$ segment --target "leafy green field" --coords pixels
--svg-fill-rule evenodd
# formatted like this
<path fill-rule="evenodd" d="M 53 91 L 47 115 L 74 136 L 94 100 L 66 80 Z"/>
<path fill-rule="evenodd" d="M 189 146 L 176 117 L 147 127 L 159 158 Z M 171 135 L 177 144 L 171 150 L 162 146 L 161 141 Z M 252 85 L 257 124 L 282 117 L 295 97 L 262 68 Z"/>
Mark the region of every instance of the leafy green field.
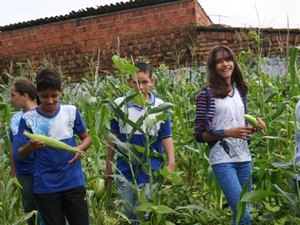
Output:
<path fill-rule="evenodd" d="M 251 203 L 252 224 L 267 225 L 300 224 L 300 206 L 299 197 L 294 194 L 290 186 L 290 180 L 300 170 L 292 163 L 294 148 L 294 131 L 296 124 L 294 116 L 295 106 L 300 97 L 299 78 L 299 68 L 296 63 L 298 56 L 296 48 L 291 48 L 287 61 L 287 72 L 281 76 L 271 77 L 261 71 L 261 66 L 264 62 L 261 58 L 250 51 L 246 52 L 241 52 L 238 56 L 244 74 L 251 87 L 248 97 L 248 106 L 249 114 L 263 118 L 267 126 L 265 132 L 258 133 L 253 136 L 250 147 L 253 159 L 253 191 L 249 193 L 245 192 L 241 197 L 240 212 L 247 201 Z M 177 172 L 172 175 L 163 170 L 158 174 L 159 180 L 159 190 L 152 192 L 153 202 L 147 204 L 142 193 L 140 196 L 141 204 L 139 208 L 141 224 L 179 224 L 183 225 L 200 224 L 220 225 L 230 224 L 231 218 L 231 212 L 212 174 L 208 161 L 209 152 L 206 145 L 197 143 L 193 140 L 193 126 L 195 110 L 195 97 L 205 84 L 205 74 L 199 72 L 197 68 L 181 69 L 172 72 L 172 77 L 167 66 L 162 65 L 155 69 L 156 81 L 154 92 L 165 101 L 175 105 L 166 104 L 165 108 L 171 108 L 173 129 L 173 139 L 175 144 L 176 168 Z M 68 84 L 68 78 L 65 82 L 65 90 L 61 101 L 76 105 L 82 113 L 93 142 L 92 146 L 82 160 L 87 182 L 87 192 L 91 225 L 101 225 L 126 224 L 127 219 L 123 214 L 114 183 L 104 189 L 103 178 L 105 166 L 107 140 L 112 137 L 108 135 L 109 118 L 119 110 L 111 103 L 115 98 L 124 95 L 129 89 L 126 83 L 126 74 L 133 72 L 131 63 L 114 55 L 113 59 L 116 70 L 114 78 L 110 76 L 100 77 L 97 72 L 98 64 L 91 65 L 90 69 L 80 84 Z M 22 211 L 21 200 L 19 193 L 13 179 L 9 177 L 8 127 L 11 115 L 15 110 L 9 105 L 9 86 L 14 79 L 10 79 L 10 84 L 0 86 L 0 154 L 0 224 L 25 224 L 26 216 Z M 22 76 L 33 79 L 36 73 L 36 65 L 29 62 L 21 65 L 18 76 Z M 151 211 L 151 221 L 145 221 L 142 215 L 144 211 Z M 172 185 L 166 185 L 162 182 L 165 178 L 172 181 Z M 50 65 L 44 62 L 44 66 Z M 134 128 L 138 129 L 137 123 Z"/>

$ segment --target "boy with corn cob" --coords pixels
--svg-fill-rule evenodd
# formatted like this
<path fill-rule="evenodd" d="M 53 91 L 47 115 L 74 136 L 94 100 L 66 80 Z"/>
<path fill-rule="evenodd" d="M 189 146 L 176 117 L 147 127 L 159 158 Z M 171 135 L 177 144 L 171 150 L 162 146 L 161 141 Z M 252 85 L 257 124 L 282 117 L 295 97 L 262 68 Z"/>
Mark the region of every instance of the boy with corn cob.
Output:
<path fill-rule="evenodd" d="M 34 191 L 39 209 L 46 225 L 62 225 L 66 223 L 65 217 L 71 225 L 89 225 L 86 197 L 85 181 L 80 160 L 81 153 L 75 153 L 72 151 L 62 151 L 57 148 L 49 147 L 47 143 L 38 138 L 34 138 L 30 139 L 24 135 L 24 131 L 36 134 L 44 135 L 54 139 L 62 141 L 80 151 L 85 151 L 91 146 L 91 140 L 89 136 L 84 122 L 78 109 L 74 106 L 59 103 L 60 96 L 62 92 L 61 82 L 61 78 L 55 69 L 44 69 L 36 76 L 36 88 L 40 103 L 38 107 L 24 115 L 21 120 L 18 134 L 20 147 L 19 154 L 22 159 L 27 159 L 33 153 L 35 159 L 34 164 Z M 74 135 L 80 136 L 81 144 L 77 145 Z"/>

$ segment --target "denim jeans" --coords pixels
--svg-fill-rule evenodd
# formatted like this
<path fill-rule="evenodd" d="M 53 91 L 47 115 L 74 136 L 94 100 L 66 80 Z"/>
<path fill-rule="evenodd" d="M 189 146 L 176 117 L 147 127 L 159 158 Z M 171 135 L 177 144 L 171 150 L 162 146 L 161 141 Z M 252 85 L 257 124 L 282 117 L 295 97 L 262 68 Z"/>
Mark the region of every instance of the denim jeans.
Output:
<path fill-rule="evenodd" d="M 133 189 L 133 188 L 129 186 L 134 184 L 127 182 L 120 182 L 119 185 L 119 193 L 124 201 L 125 203 L 124 205 L 125 209 L 125 213 L 128 218 L 134 225 L 138 225 L 139 224 L 135 213 L 135 209 L 138 205 L 138 200 L 137 195 Z M 151 199 L 151 194 L 150 187 L 149 183 L 140 183 L 139 185 L 138 183 L 139 192 L 145 185 L 146 191 L 146 197 L 149 202 Z M 146 219 L 149 215 L 149 213 L 146 213 L 145 215 Z"/>
<path fill-rule="evenodd" d="M 239 163 L 224 163 L 220 164 L 212 165 L 213 172 L 218 182 L 219 183 L 227 201 L 231 208 L 233 213 L 232 225 L 236 224 L 237 209 L 237 205 L 240 199 L 240 194 L 242 190 L 244 185 L 250 180 L 248 187 L 248 191 L 251 191 L 251 183 L 252 167 L 251 162 L 241 162 Z M 247 202 L 244 215 L 240 218 L 239 225 L 249 225 L 251 220 L 250 213 L 250 207 Z"/>
<path fill-rule="evenodd" d="M 17 178 L 22 187 L 21 189 L 21 193 L 23 206 L 25 213 L 28 213 L 34 210 L 37 210 L 37 206 L 36 199 L 33 193 L 33 174 L 17 174 Z M 34 225 L 35 223 L 35 217 L 33 217 L 27 220 L 29 225 Z M 44 225 L 44 224 L 40 216 L 39 217 L 39 223 L 40 225 Z"/>

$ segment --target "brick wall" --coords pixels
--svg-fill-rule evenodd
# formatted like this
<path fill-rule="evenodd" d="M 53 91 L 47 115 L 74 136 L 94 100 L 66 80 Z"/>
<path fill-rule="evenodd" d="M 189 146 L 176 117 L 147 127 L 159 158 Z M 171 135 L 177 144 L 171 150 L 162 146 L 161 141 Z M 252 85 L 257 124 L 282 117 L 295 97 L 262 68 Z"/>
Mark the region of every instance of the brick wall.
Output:
<path fill-rule="evenodd" d="M 157 55 L 161 48 L 167 50 L 165 44 L 173 45 L 173 42 L 180 42 L 181 35 L 179 30 L 184 29 L 185 26 L 193 24 L 204 25 L 210 25 L 211 21 L 203 11 L 197 2 L 193 0 L 186 0 L 172 3 L 168 3 L 126 11 L 119 13 L 113 13 L 97 17 L 85 18 L 48 24 L 34 27 L 0 33 L 0 70 L 2 71 L 9 68 L 11 62 L 30 60 L 38 60 L 42 58 L 47 58 L 62 66 L 65 73 L 72 76 L 76 79 L 81 77 L 84 71 L 88 69 L 87 58 L 100 50 L 103 69 L 109 69 L 111 65 L 111 55 L 118 53 L 125 55 L 144 55 L 150 52 L 153 54 L 150 59 Z"/>
<path fill-rule="evenodd" d="M 89 62 L 96 61 L 99 51 L 101 69 L 111 71 L 111 56 L 118 53 L 122 56 L 132 57 L 146 56 L 154 66 L 164 63 L 172 68 L 181 65 L 190 65 L 193 60 L 203 63 L 210 48 L 218 44 L 227 44 L 236 51 L 245 50 L 249 47 L 256 49 L 256 42 L 246 33 L 250 31 L 236 28 L 213 26 L 210 20 L 196 0 L 183 0 L 130 10 L 121 12 L 75 19 L 15 30 L 0 33 L 0 72 L 8 70 L 12 67 L 17 75 L 15 62 L 28 60 L 39 61 L 46 58 L 61 66 L 66 76 L 71 76 L 75 82 L 89 69 Z M 290 30 L 289 42 L 287 42 L 287 30 L 263 30 L 265 40 L 262 46 L 270 48 L 272 53 L 281 53 L 285 51 L 287 43 L 294 45 L 299 44 L 299 30 Z"/>
<path fill-rule="evenodd" d="M 249 48 L 256 54 L 260 54 L 267 57 L 280 57 L 285 58 L 287 54 L 289 47 L 294 47 L 300 45 L 300 30 L 298 29 L 286 30 L 288 29 L 274 29 L 270 28 L 266 29 L 248 29 L 240 28 L 220 27 L 216 27 L 213 26 L 209 27 L 196 27 L 196 33 L 193 39 L 197 40 L 197 47 L 198 45 L 197 52 L 198 60 L 204 62 L 209 51 L 213 46 L 221 44 L 229 46 L 234 52 L 238 53 L 242 51 L 248 51 Z M 258 42 L 257 37 L 259 40 Z"/>

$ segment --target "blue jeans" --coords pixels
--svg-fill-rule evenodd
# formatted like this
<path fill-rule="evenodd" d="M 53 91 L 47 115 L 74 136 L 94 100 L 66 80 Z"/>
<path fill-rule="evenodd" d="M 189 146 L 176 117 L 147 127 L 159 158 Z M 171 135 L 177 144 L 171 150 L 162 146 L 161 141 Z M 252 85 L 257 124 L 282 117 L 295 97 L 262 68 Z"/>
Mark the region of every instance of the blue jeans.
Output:
<path fill-rule="evenodd" d="M 236 224 L 237 209 L 237 205 L 240 199 L 240 194 L 244 186 L 249 180 L 248 191 L 251 191 L 251 183 L 252 167 L 251 162 L 241 162 L 239 163 L 224 163 L 220 164 L 212 165 L 213 172 L 218 182 L 219 183 L 227 201 L 231 208 L 233 213 L 232 225 Z M 247 203 L 244 214 L 239 221 L 239 225 L 243 225 L 244 224 L 249 225 L 251 220 L 250 213 L 250 207 L 248 203 Z"/>
<path fill-rule="evenodd" d="M 129 182 L 120 182 L 119 185 L 119 193 L 124 201 L 125 201 L 124 208 L 125 206 L 125 213 L 129 220 L 135 225 L 139 224 L 135 213 L 135 209 L 138 205 L 138 200 L 137 195 L 133 189 L 130 185 L 135 185 Z M 139 185 L 138 183 L 139 192 L 145 185 L 146 189 L 146 196 L 148 201 L 152 200 L 151 199 L 151 194 L 150 187 L 149 183 L 140 183 Z M 145 216 L 147 219 L 150 213 L 146 213 Z"/>
<path fill-rule="evenodd" d="M 33 193 L 33 174 L 17 174 L 16 176 L 18 180 L 22 187 L 21 189 L 21 193 L 23 206 L 25 213 L 28 213 L 34 210 L 38 211 L 37 210 L 37 206 L 36 199 Z M 31 217 L 27 221 L 29 225 L 34 225 L 35 223 L 35 217 Z M 39 218 L 39 223 L 40 225 L 44 225 L 43 221 L 42 220 L 40 215 Z"/>

